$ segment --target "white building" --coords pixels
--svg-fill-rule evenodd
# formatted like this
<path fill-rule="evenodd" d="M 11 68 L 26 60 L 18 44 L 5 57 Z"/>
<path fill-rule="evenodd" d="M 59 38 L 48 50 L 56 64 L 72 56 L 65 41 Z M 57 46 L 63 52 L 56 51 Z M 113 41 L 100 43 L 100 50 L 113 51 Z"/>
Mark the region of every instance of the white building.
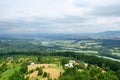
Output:
<path fill-rule="evenodd" d="M 71 68 L 75 67 L 73 65 L 75 62 L 75 60 L 69 60 L 69 63 L 64 65 L 66 66 L 65 67 Z"/>
<path fill-rule="evenodd" d="M 31 61 L 31 65 L 34 65 L 36 63 L 32 62 Z"/>
<path fill-rule="evenodd" d="M 73 68 L 73 64 L 71 63 L 67 64 L 65 64 L 65 67 Z"/>

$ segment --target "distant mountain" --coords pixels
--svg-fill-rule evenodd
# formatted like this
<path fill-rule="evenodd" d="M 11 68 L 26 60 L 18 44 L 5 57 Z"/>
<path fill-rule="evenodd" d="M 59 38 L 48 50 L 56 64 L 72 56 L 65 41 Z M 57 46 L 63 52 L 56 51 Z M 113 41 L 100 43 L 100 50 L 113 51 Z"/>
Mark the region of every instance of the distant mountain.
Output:
<path fill-rule="evenodd" d="M 109 39 L 120 39 L 120 31 L 108 31 L 104 32 L 98 33 L 92 35 L 92 38 L 96 38 Z"/>
<path fill-rule="evenodd" d="M 70 39 L 74 40 L 85 39 L 92 39 L 90 38 L 95 39 L 120 39 L 120 31 L 105 31 L 107 32 L 95 33 L 83 33 L 69 34 L 57 34 L 56 33 L 54 34 L 55 33 L 51 34 L 47 33 L 49 34 L 41 33 L 33 33 L 19 34 L 0 34 L 0 39 L 36 39 L 34 40 L 39 39 L 37 40 L 44 39 L 59 39 L 57 40 L 64 39 L 69 39 L 70 41 Z"/>

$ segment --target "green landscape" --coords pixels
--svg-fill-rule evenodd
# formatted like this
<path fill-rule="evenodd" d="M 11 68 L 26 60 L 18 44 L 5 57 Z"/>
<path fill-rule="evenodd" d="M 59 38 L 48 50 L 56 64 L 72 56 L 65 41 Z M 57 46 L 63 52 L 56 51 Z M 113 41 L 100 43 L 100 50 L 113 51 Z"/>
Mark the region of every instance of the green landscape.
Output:
<path fill-rule="evenodd" d="M 12 53 L 2 54 L 0 57 L 1 58 L 0 63 L 1 64 L 0 69 L 0 79 L 3 80 L 119 80 L 120 78 L 120 66 L 119 62 L 103 58 L 100 58 L 96 56 L 72 52 L 36 52 L 38 53 L 32 52 L 15 52 L 17 53 Z M 67 63 L 67 67 L 66 65 Z"/>
<path fill-rule="evenodd" d="M 82 39 L 78 40 L 74 39 L 74 40 L 72 39 L 68 40 L 62 39 L 64 40 L 53 40 L 49 39 L 35 40 L 24 40 L 26 39 L 20 40 L 14 40 L 10 39 L 12 40 L 0 40 L 0 51 L 1 53 L 18 52 L 24 51 L 25 52 L 31 51 L 32 52 L 37 52 L 44 51 L 53 52 L 51 51 L 56 52 L 65 52 L 69 51 L 70 52 L 74 52 L 86 54 L 90 54 L 94 55 L 99 56 L 109 57 L 114 59 L 118 59 L 119 62 L 120 56 L 120 40 L 118 39 Z"/>
<path fill-rule="evenodd" d="M 74 40 L 72 39 L 68 40 L 62 39 L 64 40 L 54 40 L 50 39 L 34 40 L 29 39 L 29 40 L 24 39 L 24 40 L 19 39 L 19 40 L 12 39 L 10 40 L 2 39 L 4 40 L 0 40 L 0 80 L 120 80 L 120 45 L 119 47 L 120 40 L 116 39 L 87 39 Z"/>
<path fill-rule="evenodd" d="M 0 80 L 120 80 L 120 0 L 0 0 Z"/>

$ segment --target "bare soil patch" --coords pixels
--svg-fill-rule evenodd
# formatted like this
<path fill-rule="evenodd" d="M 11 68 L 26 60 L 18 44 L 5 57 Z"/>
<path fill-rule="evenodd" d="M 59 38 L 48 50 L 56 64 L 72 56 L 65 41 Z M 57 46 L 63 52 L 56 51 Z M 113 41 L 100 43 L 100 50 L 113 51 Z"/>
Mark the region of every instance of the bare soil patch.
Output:
<path fill-rule="evenodd" d="M 46 68 L 57 67 L 57 65 L 55 64 L 35 64 L 31 65 L 28 65 L 28 70 L 36 69 L 38 67 L 42 67 Z"/>
<path fill-rule="evenodd" d="M 52 68 L 54 69 L 50 68 L 52 69 L 49 68 L 47 69 L 43 69 L 43 71 L 49 73 L 50 74 L 50 78 L 54 79 L 58 79 L 59 75 L 60 77 L 60 72 L 64 72 L 63 71 L 59 69 L 56 69 Z"/>
<path fill-rule="evenodd" d="M 59 77 L 61 72 L 63 72 L 63 69 L 59 66 L 56 65 L 58 64 L 35 64 L 31 65 L 28 65 L 28 72 L 30 70 L 34 70 L 38 67 L 43 67 L 44 65 L 43 72 L 47 72 L 52 80 L 57 79 L 59 78 L 57 77 Z M 25 76 L 29 76 L 30 80 L 34 80 L 32 79 L 37 78 L 41 80 L 47 80 L 47 78 L 42 78 L 42 76 L 38 76 L 37 73 L 38 75 L 38 71 L 35 71 L 32 73 Z"/>

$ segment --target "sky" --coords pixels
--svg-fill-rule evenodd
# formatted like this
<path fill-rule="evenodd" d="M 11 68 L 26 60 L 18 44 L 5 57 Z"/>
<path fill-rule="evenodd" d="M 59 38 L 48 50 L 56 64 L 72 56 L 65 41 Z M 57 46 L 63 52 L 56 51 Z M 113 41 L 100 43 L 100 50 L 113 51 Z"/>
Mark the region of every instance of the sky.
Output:
<path fill-rule="evenodd" d="M 0 34 L 3 33 L 13 34 L 28 33 L 94 33 L 108 31 L 120 31 L 120 0 L 0 0 Z"/>

